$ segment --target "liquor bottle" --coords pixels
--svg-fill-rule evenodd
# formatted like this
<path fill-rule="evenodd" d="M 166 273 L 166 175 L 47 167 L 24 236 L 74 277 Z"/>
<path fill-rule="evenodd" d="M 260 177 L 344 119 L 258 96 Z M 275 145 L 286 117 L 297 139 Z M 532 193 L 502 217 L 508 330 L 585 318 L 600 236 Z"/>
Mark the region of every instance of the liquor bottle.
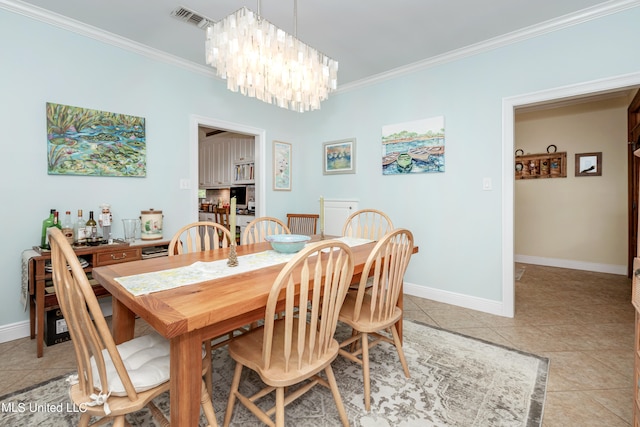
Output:
<path fill-rule="evenodd" d="M 74 241 L 74 231 L 71 216 L 71 212 L 66 210 L 65 215 L 65 216 L 61 224 L 63 233 L 70 245 L 73 245 Z"/>
<path fill-rule="evenodd" d="M 74 225 L 74 229 L 75 245 L 78 246 L 86 246 L 86 222 L 83 217 L 83 211 L 79 208 L 77 219 Z"/>
<path fill-rule="evenodd" d="M 59 219 L 59 213 L 58 211 L 54 211 L 54 215 L 53 226 L 54 226 L 61 230 L 62 228 L 62 226 Z"/>
<path fill-rule="evenodd" d="M 86 227 L 87 239 L 89 242 L 93 243 L 97 242 L 98 237 L 97 234 L 97 224 L 94 218 L 94 212 L 90 210 L 89 215 L 89 219 L 86 223 Z"/>
<path fill-rule="evenodd" d="M 48 242 L 47 229 L 53 225 L 55 209 L 51 209 L 49 217 L 43 220 L 42 224 L 41 239 L 41 243 L 40 247 L 47 250 L 50 249 L 49 243 Z"/>

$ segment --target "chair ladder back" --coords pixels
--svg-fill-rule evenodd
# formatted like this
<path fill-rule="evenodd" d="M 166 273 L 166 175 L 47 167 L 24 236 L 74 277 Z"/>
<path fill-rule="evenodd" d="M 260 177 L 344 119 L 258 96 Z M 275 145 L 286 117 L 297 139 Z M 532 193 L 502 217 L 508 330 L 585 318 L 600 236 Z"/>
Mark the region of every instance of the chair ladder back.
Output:
<path fill-rule="evenodd" d="M 286 224 L 279 219 L 274 217 L 261 217 L 255 219 L 248 224 L 243 233 L 242 240 L 242 244 L 251 244 L 265 241 L 265 237 L 268 236 L 278 234 L 292 234 Z"/>
<path fill-rule="evenodd" d="M 109 386 L 103 349 L 107 351 L 130 400 L 137 400 L 137 394 L 128 374 L 117 348 L 96 297 L 75 253 L 60 230 L 56 228 L 49 228 L 49 233 L 51 245 L 52 275 L 57 298 L 68 328 L 76 356 L 79 386 L 87 401 L 91 401 L 90 396 L 95 393 L 94 384 L 94 375 L 91 362 L 92 356 L 100 380 L 101 392 L 105 394 L 109 393 Z"/>
<path fill-rule="evenodd" d="M 313 235 L 317 233 L 317 223 L 319 219 L 319 214 L 296 214 L 288 213 L 287 216 L 287 226 L 292 234 Z"/>
<path fill-rule="evenodd" d="M 388 215 L 381 211 L 373 209 L 363 209 L 352 213 L 347 219 L 343 227 L 342 236 L 363 238 L 373 240 L 378 240 L 394 228 L 393 224 Z"/>
<path fill-rule="evenodd" d="M 356 306 L 354 312 L 354 319 L 358 319 L 361 314 L 362 305 L 367 294 L 370 299 L 371 306 L 368 320 L 380 322 L 389 319 L 394 313 L 402 288 L 405 273 L 413 251 L 413 234 L 407 229 L 396 229 L 380 239 L 372 251 L 364 267 L 358 289 Z"/>
<path fill-rule="evenodd" d="M 181 228 L 173 237 L 169 244 L 168 250 L 169 256 L 173 255 L 211 250 L 223 247 L 228 247 L 231 241 L 231 235 L 228 229 L 221 225 L 210 221 L 199 221 L 187 225 Z"/>
<path fill-rule="evenodd" d="M 262 358 L 264 368 L 268 369 L 272 362 L 271 355 L 274 343 L 273 336 L 275 322 L 284 322 L 285 336 L 283 340 L 283 348 L 285 371 L 300 369 L 303 364 L 309 364 L 321 358 L 329 349 L 334 338 L 339 313 L 353 275 L 354 261 L 350 248 L 342 242 L 328 240 L 320 243 L 308 245 L 287 263 L 275 280 L 269 296 L 265 313 L 264 342 Z M 278 306 L 278 299 L 283 291 L 285 296 L 284 313 L 284 320 L 278 320 L 276 314 L 282 311 Z M 323 249 L 330 249 L 328 253 L 322 253 Z M 295 295 L 298 288 L 299 294 Z"/>
<path fill-rule="evenodd" d="M 215 222 L 224 226 L 227 228 L 231 227 L 230 226 L 230 219 L 229 221 L 230 208 L 228 207 L 224 208 L 216 207 L 215 206 L 214 211 Z"/>

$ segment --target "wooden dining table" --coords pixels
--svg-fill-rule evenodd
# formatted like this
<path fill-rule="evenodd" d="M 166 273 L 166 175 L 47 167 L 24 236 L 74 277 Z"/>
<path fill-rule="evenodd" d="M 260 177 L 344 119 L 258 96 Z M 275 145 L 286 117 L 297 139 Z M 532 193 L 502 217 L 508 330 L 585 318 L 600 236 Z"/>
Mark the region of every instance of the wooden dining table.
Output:
<path fill-rule="evenodd" d="M 231 248 L 221 248 L 215 250 L 116 264 L 93 269 L 93 276 L 113 297 L 112 329 L 116 344 L 133 339 L 136 315 L 142 318 L 160 334 L 170 341 L 170 416 L 172 426 L 197 426 L 199 421 L 202 366 L 202 343 L 264 318 L 264 313 L 269 293 L 276 277 L 284 264 L 275 265 L 233 275 L 143 295 L 134 296 L 115 279 L 125 277 L 188 266 L 198 262 L 208 262 L 227 259 Z M 376 243 L 372 242 L 352 247 L 354 258 L 354 282 L 358 281 L 368 256 Z M 235 247 L 238 258 L 244 255 L 270 250 L 270 245 L 264 242 Z M 314 236 L 312 240 L 318 240 L 320 236 Z M 399 303 L 402 307 L 402 292 Z"/>

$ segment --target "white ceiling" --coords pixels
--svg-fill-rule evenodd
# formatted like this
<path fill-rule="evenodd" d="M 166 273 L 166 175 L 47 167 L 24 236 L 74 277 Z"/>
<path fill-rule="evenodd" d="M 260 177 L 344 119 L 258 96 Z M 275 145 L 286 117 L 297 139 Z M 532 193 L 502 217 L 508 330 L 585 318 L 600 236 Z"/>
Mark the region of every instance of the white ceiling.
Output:
<path fill-rule="evenodd" d="M 299 0 L 298 5 L 297 34 L 299 39 L 339 61 L 338 86 L 359 81 L 453 52 L 526 35 L 528 31 L 538 30 L 586 18 L 592 14 L 630 3 L 630 0 L 333 0 Z M 100 1 L 78 0 L 0 0 L 0 5 L 33 5 L 204 66 L 204 30 L 170 16 L 171 12 L 180 5 L 212 20 L 219 20 L 243 6 L 258 12 L 257 0 L 104 0 Z M 293 16 L 294 0 L 264 0 L 261 5 L 261 16 L 289 33 L 293 33 Z"/>

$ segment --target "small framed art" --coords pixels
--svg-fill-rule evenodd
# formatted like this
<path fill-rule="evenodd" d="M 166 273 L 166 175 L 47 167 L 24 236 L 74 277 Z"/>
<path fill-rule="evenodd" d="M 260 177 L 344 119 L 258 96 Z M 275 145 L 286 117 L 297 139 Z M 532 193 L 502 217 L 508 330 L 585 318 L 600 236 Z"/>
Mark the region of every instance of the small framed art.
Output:
<path fill-rule="evenodd" d="M 273 178 L 273 191 L 291 191 L 291 163 L 292 147 L 290 143 L 281 142 L 277 141 L 273 141 L 273 157 L 274 161 Z"/>
<path fill-rule="evenodd" d="M 355 173 L 355 149 L 356 139 L 354 138 L 328 142 L 323 143 L 323 174 L 327 175 L 336 174 L 351 174 Z"/>
<path fill-rule="evenodd" d="M 594 153 L 575 153 L 575 176 L 579 177 L 586 176 L 602 176 L 602 152 L 596 152 Z"/>

